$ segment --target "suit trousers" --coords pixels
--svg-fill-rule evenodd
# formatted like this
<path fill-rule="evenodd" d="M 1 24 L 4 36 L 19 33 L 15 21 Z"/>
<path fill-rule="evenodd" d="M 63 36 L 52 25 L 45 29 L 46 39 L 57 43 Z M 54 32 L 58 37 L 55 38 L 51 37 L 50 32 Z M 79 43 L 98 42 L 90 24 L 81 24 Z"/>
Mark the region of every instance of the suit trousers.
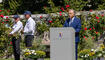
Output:
<path fill-rule="evenodd" d="M 34 38 L 34 35 L 26 35 L 25 38 L 25 43 L 26 47 L 32 47 L 32 43 Z"/>
<path fill-rule="evenodd" d="M 78 42 L 75 42 L 75 54 L 76 60 L 78 59 Z"/>
<path fill-rule="evenodd" d="M 20 43 L 21 37 L 19 36 L 18 38 L 14 37 L 12 39 L 13 49 L 15 60 L 20 60 Z"/>

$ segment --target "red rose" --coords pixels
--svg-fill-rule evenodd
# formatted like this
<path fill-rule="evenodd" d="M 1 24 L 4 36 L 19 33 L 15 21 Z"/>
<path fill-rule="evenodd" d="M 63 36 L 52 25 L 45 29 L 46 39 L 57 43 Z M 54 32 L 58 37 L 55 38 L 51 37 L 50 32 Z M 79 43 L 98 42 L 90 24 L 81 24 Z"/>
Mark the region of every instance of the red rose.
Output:
<path fill-rule="evenodd" d="M 59 15 L 62 16 L 62 14 Z"/>
<path fill-rule="evenodd" d="M 64 11 L 64 8 L 62 6 L 61 10 Z"/>
<path fill-rule="evenodd" d="M 12 42 L 9 43 L 12 45 Z"/>
<path fill-rule="evenodd" d="M 96 19 L 99 19 L 98 15 L 97 17 L 96 15 Z"/>
<path fill-rule="evenodd" d="M 61 11 L 58 13 L 63 13 Z"/>
<path fill-rule="evenodd" d="M 95 37 L 92 37 L 93 40 Z"/>
<path fill-rule="evenodd" d="M 98 32 L 94 32 L 97 34 L 98 34 Z"/>
<path fill-rule="evenodd" d="M 96 21 L 99 23 L 100 21 L 101 20 Z"/>
<path fill-rule="evenodd" d="M 86 36 L 83 36 L 84 39 Z"/>
<path fill-rule="evenodd" d="M 39 17 L 42 18 L 42 16 Z"/>
<path fill-rule="evenodd" d="M 52 23 L 52 21 L 49 21 L 49 23 Z"/>
<path fill-rule="evenodd" d="M 70 7 L 70 5 L 66 5 L 66 8 Z"/>
<path fill-rule="evenodd" d="M 3 24 L 5 23 L 3 22 L 2 22 Z"/>
<path fill-rule="evenodd" d="M 5 16 L 1 15 L 0 15 L 2 18 Z"/>
<path fill-rule="evenodd" d="M 93 29 L 90 28 L 89 30 L 91 31 Z"/>
<path fill-rule="evenodd" d="M 103 17 L 104 15 L 105 14 L 100 15 Z"/>
<path fill-rule="evenodd" d="M 93 29 L 95 29 L 94 26 Z"/>
<path fill-rule="evenodd" d="M 91 9 L 88 11 L 92 12 L 94 10 Z"/>
<path fill-rule="evenodd" d="M 84 29 L 85 30 L 87 30 L 86 26 Z"/>
<path fill-rule="evenodd" d="M 8 18 L 8 16 L 5 17 Z"/>
<path fill-rule="evenodd" d="M 87 38 L 84 39 L 87 40 Z"/>
<path fill-rule="evenodd" d="M 1 9 L 0 12 L 2 11 Z"/>

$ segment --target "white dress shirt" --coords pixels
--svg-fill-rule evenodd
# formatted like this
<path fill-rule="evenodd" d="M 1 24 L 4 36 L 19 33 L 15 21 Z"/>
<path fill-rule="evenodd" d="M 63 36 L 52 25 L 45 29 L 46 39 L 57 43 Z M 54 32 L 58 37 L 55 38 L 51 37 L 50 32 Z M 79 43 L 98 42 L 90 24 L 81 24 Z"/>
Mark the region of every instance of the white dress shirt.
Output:
<path fill-rule="evenodd" d="M 69 25 L 70 26 L 72 22 L 73 22 L 75 17 L 74 17 L 70 20 Z"/>
<path fill-rule="evenodd" d="M 16 24 L 15 22 L 12 28 L 12 32 L 9 34 L 13 34 L 18 32 L 21 36 L 20 30 L 21 31 L 23 29 L 23 25 L 21 21 L 18 21 Z"/>
<path fill-rule="evenodd" d="M 35 26 L 36 24 L 34 20 L 30 17 L 27 21 L 25 26 L 24 29 L 24 35 L 34 35 L 35 30 Z"/>

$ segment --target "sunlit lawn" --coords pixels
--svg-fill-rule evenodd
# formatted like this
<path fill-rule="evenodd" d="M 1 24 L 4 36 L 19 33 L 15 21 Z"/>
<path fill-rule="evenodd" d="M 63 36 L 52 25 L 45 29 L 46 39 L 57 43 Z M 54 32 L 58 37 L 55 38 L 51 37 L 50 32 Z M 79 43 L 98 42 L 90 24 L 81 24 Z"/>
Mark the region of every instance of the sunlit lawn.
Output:
<path fill-rule="evenodd" d="M 0 60 L 15 60 L 13 58 L 5 59 L 0 58 Z M 21 60 L 22 60 L 22 59 L 21 58 Z"/>
<path fill-rule="evenodd" d="M 4 59 L 0 58 L 0 60 L 14 60 L 14 58 L 6 59 Z M 43 59 L 46 60 L 51 60 L 49 58 L 45 58 L 47 59 Z M 21 60 L 22 60 L 22 59 L 21 58 Z"/>
<path fill-rule="evenodd" d="M 15 60 L 12 58 L 8 59 L 4 59 L 0 58 L 0 60 Z M 50 60 L 50 58 L 46 58 L 43 60 Z M 81 60 L 83 59 L 79 59 L 77 60 Z M 21 58 L 21 60 L 22 60 L 22 59 Z"/>

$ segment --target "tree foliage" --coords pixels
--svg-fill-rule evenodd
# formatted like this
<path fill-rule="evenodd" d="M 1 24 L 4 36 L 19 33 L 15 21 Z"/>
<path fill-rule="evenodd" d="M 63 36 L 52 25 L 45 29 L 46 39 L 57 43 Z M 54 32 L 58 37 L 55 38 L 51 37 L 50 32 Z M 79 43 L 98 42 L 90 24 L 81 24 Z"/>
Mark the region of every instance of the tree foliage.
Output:
<path fill-rule="evenodd" d="M 51 9 L 51 12 L 54 12 L 58 11 L 58 8 L 57 7 L 61 8 L 62 7 L 67 6 L 65 5 L 70 5 L 70 8 L 78 11 L 85 11 L 83 10 L 89 11 L 90 9 L 95 10 L 104 10 L 105 9 L 104 5 L 105 7 L 105 0 L 5 0 L 3 4 L 4 6 L 4 8 L 11 9 L 13 10 L 13 14 L 17 13 L 21 13 L 21 15 L 24 11 L 29 10 L 33 12 L 31 13 L 43 13 L 47 12 L 43 10 L 43 7 L 48 7 L 46 8 Z M 52 10 L 51 8 L 53 8 L 53 11 Z"/>

